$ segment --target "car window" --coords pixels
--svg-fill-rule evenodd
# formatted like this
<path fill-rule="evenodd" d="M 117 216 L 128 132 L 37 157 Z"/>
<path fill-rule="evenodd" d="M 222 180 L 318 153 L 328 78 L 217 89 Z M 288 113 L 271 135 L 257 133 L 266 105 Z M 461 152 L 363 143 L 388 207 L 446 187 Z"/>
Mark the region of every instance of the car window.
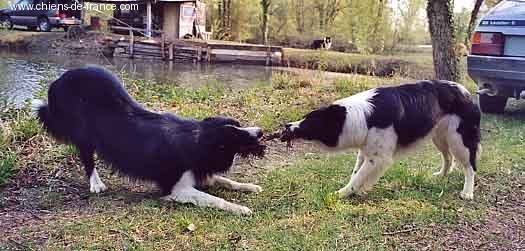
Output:
<path fill-rule="evenodd" d="M 490 14 L 493 15 L 512 15 L 525 14 L 525 0 L 508 0 L 501 3 L 491 10 Z"/>

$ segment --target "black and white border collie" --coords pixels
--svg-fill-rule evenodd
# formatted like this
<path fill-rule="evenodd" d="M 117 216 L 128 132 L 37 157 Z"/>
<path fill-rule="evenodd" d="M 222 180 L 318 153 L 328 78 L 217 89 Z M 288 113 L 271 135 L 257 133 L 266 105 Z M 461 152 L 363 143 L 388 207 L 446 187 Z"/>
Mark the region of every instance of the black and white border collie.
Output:
<path fill-rule="evenodd" d="M 324 49 L 328 50 L 331 48 L 332 42 L 331 37 L 325 37 L 322 39 L 313 40 L 311 44 L 310 48 L 315 50 L 320 49 Z"/>
<path fill-rule="evenodd" d="M 200 191 L 195 187 L 215 185 L 233 190 L 255 192 L 260 192 L 262 187 L 252 184 L 239 183 L 218 175 L 229 170 L 236 155 L 246 156 L 250 155 L 263 156 L 265 148 L 259 141 L 263 134 L 262 130 L 256 127 L 242 128 L 238 121 L 229 118 L 217 117 L 207 118 L 201 121 L 181 118 L 169 113 L 159 113 L 148 111 L 135 101 L 127 92 L 116 76 L 102 68 L 90 66 L 68 71 L 51 84 L 48 93 L 48 105 L 39 100 L 33 101 L 33 107 L 46 130 L 57 140 L 75 145 L 79 151 L 81 160 L 90 183 L 90 191 L 96 194 L 107 189 L 99 176 L 94 161 L 94 153 L 117 171 L 137 179 L 152 181 L 160 187 L 164 199 L 185 203 L 192 203 L 198 206 L 219 208 L 238 214 L 251 214 L 250 209 Z"/>
<path fill-rule="evenodd" d="M 474 179 L 476 168 L 476 161 L 480 151 L 480 110 L 471 100 L 471 95 L 462 85 L 447 81 L 416 81 L 418 82 L 392 87 L 384 87 L 368 90 L 337 101 L 330 105 L 311 112 L 305 116 L 303 120 L 287 124 L 281 135 L 281 141 L 290 141 L 298 138 L 315 141 L 330 149 L 339 150 L 358 147 L 359 151 L 350 182 L 337 192 L 340 197 L 346 197 L 352 194 L 366 192 L 371 188 L 392 164 L 395 157 L 414 147 L 424 138 L 431 137 L 433 142 L 441 153 L 443 162 L 440 171 L 433 175 L 445 175 L 451 171 L 453 158 L 463 165 L 465 178 L 463 190 L 460 195 L 465 199 L 473 199 Z"/>

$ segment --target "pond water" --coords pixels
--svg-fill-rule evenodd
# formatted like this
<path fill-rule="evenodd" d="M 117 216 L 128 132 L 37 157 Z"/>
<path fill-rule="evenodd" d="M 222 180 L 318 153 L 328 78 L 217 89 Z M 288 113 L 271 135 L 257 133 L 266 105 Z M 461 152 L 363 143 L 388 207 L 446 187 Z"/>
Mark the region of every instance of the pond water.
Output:
<path fill-rule="evenodd" d="M 261 66 L 216 64 L 210 65 L 187 63 L 179 63 L 145 60 L 130 60 L 121 58 L 109 59 L 86 56 L 64 56 L 11 53 L 0 52 L 0 111 L 4 111 L 9 108 L 22 106 L 27 99 L 29 99 L 51 81 L 59 76 L 68 69 L 79 67 L 89 64 L 101 65 L 117 73 L 123 73 L 132 78 L 143 79 L 156 83 L 163 83 L 187 86 L 198 86 L 213 83 L 218 83 L 233 88 L 245 88 L 258 83 L 269 82 L 273 68 Z"/>

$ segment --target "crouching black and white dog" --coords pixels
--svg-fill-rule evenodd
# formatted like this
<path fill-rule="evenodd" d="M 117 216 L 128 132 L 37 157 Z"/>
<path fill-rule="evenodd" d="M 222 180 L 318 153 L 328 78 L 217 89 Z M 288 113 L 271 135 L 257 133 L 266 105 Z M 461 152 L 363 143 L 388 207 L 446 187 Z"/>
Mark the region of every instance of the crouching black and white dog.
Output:
<path fill-rule="evenodd" d="M 315 50 L 320 49 L 324 49 L 328 50 L 331 48 L 332 44 L 332 42 L 331 37 L 325 37 L 322 39 L 313 40 L 311 44 L 310 48 Z"/>
<path fill-rule="evenodd" d="M 258 142 L 264 133 L 257 127 L 244 128 L 234 119 L 219 117 L 207 118 L 201 121 L 181 118 L 169 113 L 157 113 L 146 110 L 131 97 L 117 78 L 107 70 L 96 67 L 86 67 L 68 71 L 50 85 L 48 93 L 48 105 L 36 99 L 33 104 L 40 121 L 48 132 L 57 140 L 75 145 L 79 151 L 81 160 L 90 183 L 90 191 L 96 194 L 107 189 L 99 176 L 94 161 L 94 153 L 117 171 L 134 178 L 153 181 L 160 187 L 164 199 L 185 203 L 192 203 L 198 206 L 219 208 L 238 214 L 251 214 L 250 209 L 200 191 L 195 187 L 215 185 L 238 191 L 260 192 L 260 186 L 235 182 L 219 175 L 229 170 L 232 165 L 234 156 L 238 154 L 245 157 L 249 155 L 262 156 L 266 147 Z"/>
<path fill-rule="evenodd" d="M 337 150 L 352 148 L 359 149 L 356 163 L 349 183 L 337 192 L 341 198 L 352 194 L 365 192 L 371 188 L 392 164 L 395 157 L 412 148 L 425 138 L 430 137 L 441 153 L 443 162 L 440 171 L 434 175 L 446 175 L 451 169 L 453 158 L 463 165 L 465 178 L 463 190 L 460 195 L 465 199 L 473 199 L 474 179 L 476 168 L 476 161 L 480 151 L 480 111 L 470 98 L 470 94 L 462 85 L 447 81 L 420 81 L 393 87 L 385 87 L 368 90 L 337 101 L 330 105 L 311 112 L 305 116 L 303 120 L 287 124 L 281 136 L 281 141 L 289 141 L 298 138 L 319 142 L 326 147 Z"/>

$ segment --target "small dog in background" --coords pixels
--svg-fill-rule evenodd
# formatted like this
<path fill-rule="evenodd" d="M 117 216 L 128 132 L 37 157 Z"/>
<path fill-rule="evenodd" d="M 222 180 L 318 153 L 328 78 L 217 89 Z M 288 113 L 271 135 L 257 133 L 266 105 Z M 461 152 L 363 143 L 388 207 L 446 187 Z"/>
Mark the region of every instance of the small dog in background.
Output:
<path fill-rule="evenodd" d="M 331 48 L 332 44 L 332 42 L 331 37 L 327 36 L 328 37 L 324 37 L 324 39 L 313 40 L 312 44 L 311 45 L 311 49 L 315 49 L 315 50 L 319 49 L 323 49 L 328 50 Z"/>

